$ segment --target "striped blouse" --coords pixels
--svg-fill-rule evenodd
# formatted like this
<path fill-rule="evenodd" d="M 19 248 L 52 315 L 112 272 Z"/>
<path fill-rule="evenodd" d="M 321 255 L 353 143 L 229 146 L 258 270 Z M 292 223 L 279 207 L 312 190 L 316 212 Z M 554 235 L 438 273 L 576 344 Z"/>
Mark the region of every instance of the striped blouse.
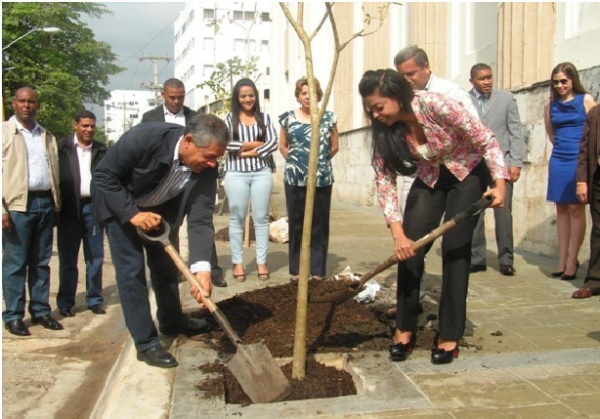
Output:
<path fill-rule="evenodd" d="M 236 172 L 250 172 L 259 171 L 268 167 L 274 168 L 272 165 L 273 159 L 272 155 L 278 148 L 277 135 L 276 130 L 268 114 L 262 113 L 266 129 L 264 145 L 262 145 L 255 150 L 259 155 L 258 157 L 239 157 L 237 155 L 241 148 L 243 142 L 247 142 L 258 141 L 260 129 L 256 122 L 250 126 L 245 125 L 240 122 L 238 126 L 239 141 L 230 141 L 226 151 L 228 151 L 225 166 L 225 172 L 231 171 Z M 232 121 L 232 116 L 230 112 L 226 117 L 225 121 L 230 131 L 233 132 Z"/>

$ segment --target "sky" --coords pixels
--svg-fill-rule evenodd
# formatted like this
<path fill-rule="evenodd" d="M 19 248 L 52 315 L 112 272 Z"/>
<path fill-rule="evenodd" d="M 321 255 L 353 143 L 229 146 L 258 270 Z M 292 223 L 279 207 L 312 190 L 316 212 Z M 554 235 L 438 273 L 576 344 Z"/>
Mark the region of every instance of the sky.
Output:
<path fill-rule="evenodd" d="M 117 57 L 116 64 L 127 69 L 123 72 L 111 77 L 106 90 L 142 90 L 142 84 L 154 84 L 154 67 L 152 61 L 147 60 L 141 61 L 139 57 L 148 56 L 168 56 L 174 59 L 174 41 L 173 24 L 179 13 L 184 8 L 185 2 L 101 2 L 113 13 L 104 15 L 100 18 L 92 18 L 88 16 L 82 16 L 81 20 L 94 32 L 94 38 L 98 41 L 104 41 L 111 45 L 112 51 Z M 165 80 L 174 76 L 174 67 L 172 59 L 170 62 L 158 61 L 157 67 L 158 79 L 159 84 Z M 101 121 L 104 112 L 100 107 L 88 105 Z"/>

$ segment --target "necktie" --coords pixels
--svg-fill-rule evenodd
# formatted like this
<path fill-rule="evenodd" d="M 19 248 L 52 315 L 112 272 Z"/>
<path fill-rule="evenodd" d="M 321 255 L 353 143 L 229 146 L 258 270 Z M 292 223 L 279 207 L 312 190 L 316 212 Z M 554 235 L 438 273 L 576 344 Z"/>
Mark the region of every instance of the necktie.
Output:
<path fill-rule="evenodd" d="M 485 113 L 487 101 L 488 99 L 486 96 L 482 95 L 479 98 L 479 103 L 483 114 L 484 113 Z"/>

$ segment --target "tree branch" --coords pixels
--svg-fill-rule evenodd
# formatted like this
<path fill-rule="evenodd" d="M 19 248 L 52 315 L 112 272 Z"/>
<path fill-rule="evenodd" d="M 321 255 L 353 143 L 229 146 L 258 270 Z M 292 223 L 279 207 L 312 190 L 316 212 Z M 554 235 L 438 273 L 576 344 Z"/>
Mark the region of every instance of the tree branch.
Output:
<path fill-rule="evenodd" d="M 318 25 L 308 38 L 311 40 L 312 42 L 312 40 L 317 34 L 321 29 L 327 18 L 328 13 L 327 12 L 322 16 L 321 20 Z M 325 2 L 326 6 L 332 3 L 326 2 L 326 3 Z"/>
<path fill-rule="evenodd" d="M 355 33 L 345 42 L 340 46 L 341 50 L 342 50 L 353 40 L 358 37 L 365 37 L 374 33 L 378 31 L 382 26 L 387 15 L 389 8 L 391 4 L 399 4 L 397 3 L 386 3 L 385 6 L 379 7 L 379 19 L 378 17 L 379 25 L 373 30 L 366 33 L 364 28 L 359 31 Z M 370 23 L 370 19 L 365 19 L 369 20 Z"/>

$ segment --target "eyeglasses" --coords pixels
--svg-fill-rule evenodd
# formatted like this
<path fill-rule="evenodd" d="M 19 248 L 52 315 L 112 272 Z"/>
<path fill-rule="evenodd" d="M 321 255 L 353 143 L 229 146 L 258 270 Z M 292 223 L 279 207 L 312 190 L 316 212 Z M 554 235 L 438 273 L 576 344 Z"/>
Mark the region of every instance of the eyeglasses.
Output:
<path fill-rule="evenodd" d="M 559 80 L 553 80 L 552 83 L 555 86 L 562 85 L 566 85 L 568 84 L 570 80 L 568 79 L 561 79 Z"/>

